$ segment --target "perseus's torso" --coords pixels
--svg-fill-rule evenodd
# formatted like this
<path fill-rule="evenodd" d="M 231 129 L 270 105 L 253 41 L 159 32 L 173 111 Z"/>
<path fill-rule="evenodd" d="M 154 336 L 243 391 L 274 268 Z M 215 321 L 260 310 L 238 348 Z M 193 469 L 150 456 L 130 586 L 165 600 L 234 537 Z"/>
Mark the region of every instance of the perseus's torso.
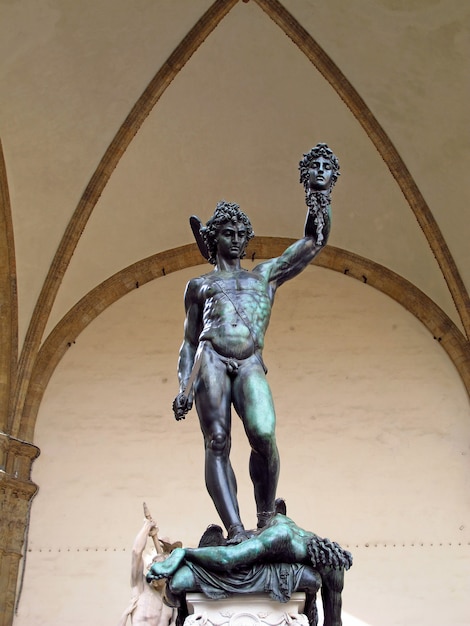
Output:
<path fill-rule="evenodd" d="M 201 296 L 203 304 L 202 320 L 203 324 L 200 340 L 207 340 L 211 342 L 215 350 L 224 356 L 241 359 L 247 358 L 264 347 L 264 338 L 271 314 L 272 300 L 268 284 L 263 276 L 257 273 L 244 270 L 238 270 L 234 272 L 215 272 L 207 276 L 207 280 L 201 290 Z"/>

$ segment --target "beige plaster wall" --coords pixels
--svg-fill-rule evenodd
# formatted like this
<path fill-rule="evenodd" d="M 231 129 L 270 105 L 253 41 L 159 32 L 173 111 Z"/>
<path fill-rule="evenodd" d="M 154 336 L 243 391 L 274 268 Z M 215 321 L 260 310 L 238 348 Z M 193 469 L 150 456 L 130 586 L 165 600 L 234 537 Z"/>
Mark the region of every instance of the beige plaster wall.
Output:
<path fill-rule="evenodd" d="M 279 494 L 287 499 L 288 513 L 300 525 L 338 541 L 352 550 L 356 562 L 346 577 L 344 625 L 378 626 L 462 626 L 470 624 L 468 593 L 470 578 L 470 414 L 468 398 L 451 361 L 422 325 L 393 301 L 368 286 L 331 271 L 312 267 L 277 293 L 265 354 L 278 415 L 278 441 L 282 462 Z M 196 415 L 193 411 L 183 423 L 173 421 L 170 405 L 177 388 L 175 370 L 183 323 L 182 293 L 187 279 L 207 269 L 200 267 L 168 276 L 137 290 L 108 309 L 80 335 L 54 373 L 40 411 L 35 442 L 43 452 L 34 465 L 33 479 L 41 487 L 33 504 L 22 591 L 15 626 L 115 625 L 130 596 L 129 579 L 130 548 L 143 519 L 142 502 L 146 500 L 163 534 L 193 546 L 207 525 L 219 521 L 204 487 L 202 442 Z M 233 452 L 243 517 L 247 526 L 255 525 L 255 511 L 247 469 L 248 450 L 240 424 L 235 418 Z"/>

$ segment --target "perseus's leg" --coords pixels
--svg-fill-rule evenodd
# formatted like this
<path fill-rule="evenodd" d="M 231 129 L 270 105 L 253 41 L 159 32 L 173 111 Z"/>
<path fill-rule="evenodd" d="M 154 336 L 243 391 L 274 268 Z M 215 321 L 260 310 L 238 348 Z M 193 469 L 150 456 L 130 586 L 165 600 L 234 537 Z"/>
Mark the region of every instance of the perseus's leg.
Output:
<path fill-rule="evenodd" d="M 259 527 L 263 526 L 268 515 L 273 512 L 279 475 L 280 460 L 275 437 L 275 425 L 276 421 L 275 412 L 272 396 L 264 371 L 255 355 L 248 364 L 241 368 L 237 377 L 234 382 L 234 404 L 237 411 L 243 421 L 245 430 L 252 450 L 250 458 L 250 474 L 253 484 L 259 522 Z"/>
<path fill-rule="evenodd" d="M 199 376 L 195 386 L 195 401 L 205 444 L 205 479 L 208 492 L 227 531 L 232 527 L 242 528 L 237 498 L 237 486 L 235 476 L 229 458 L 231 446 L 231 381 L 227 373 L 225 365 L 211 348 L 206 348 L 202 355 L 203 359 Z"/>

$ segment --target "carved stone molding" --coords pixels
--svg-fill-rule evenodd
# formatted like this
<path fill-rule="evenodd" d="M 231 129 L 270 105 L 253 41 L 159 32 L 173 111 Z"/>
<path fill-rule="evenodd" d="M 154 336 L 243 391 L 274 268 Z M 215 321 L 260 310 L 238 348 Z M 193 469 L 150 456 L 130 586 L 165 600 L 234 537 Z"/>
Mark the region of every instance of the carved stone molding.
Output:
<path fill-rule="evenodd" d="M 213 600 L 200 593 L 187 593 L 186 598 L 190 614 L 184 622 L 184 626 L 308 626 L 308 618 L 300 612 L 305 604 L 305 594 L 297 592 L 292 594 L 290 601 L 286 603 L 280 603 L 263 594 L 243 594 L 219 600 Z"/>
<path fill-rule="evenodd" d="M 4 433 L 0 433 L 0 626 L 11 626 L 13 619 L 16 585 L 26 530 L 29 518 L 29 512 L 31 501 L 39 488 L 30 480 L 32 463 L 36 459 L 40 452 L 39 448 L 28 442 L 22 441 Z"/>

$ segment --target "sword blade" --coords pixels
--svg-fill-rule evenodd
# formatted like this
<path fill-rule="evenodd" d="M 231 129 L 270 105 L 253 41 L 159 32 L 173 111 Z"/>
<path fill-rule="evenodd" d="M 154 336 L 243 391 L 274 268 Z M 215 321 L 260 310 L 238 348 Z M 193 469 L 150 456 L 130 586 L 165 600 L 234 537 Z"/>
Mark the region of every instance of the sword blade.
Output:
<path fill-rule="evenodd" d="M 196 353 L 192 369 L 188 380 L 184 389 L 183 393 L 187 398 L 190 393 L 195 380 L 199 372 L 201 367 L 202 357 L 202 351 L 203 345 L 202 347 L 201 343 Z"/>

